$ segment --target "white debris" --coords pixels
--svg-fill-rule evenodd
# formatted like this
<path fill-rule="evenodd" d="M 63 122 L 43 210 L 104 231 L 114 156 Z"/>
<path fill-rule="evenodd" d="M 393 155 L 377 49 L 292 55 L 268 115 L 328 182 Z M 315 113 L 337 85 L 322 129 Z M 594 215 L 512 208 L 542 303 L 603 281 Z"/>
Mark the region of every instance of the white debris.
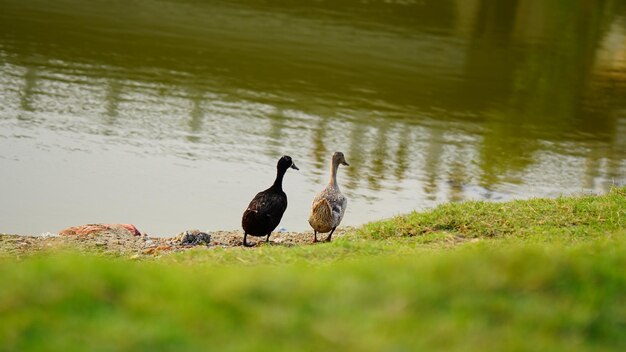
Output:
<path fill-rule="evenodd" d="M 59 235 L 55 233 L 50 232 L 46 232 L 39 235 L 41 236 L 38 237 L 45 238 L 58 237 Z"/>

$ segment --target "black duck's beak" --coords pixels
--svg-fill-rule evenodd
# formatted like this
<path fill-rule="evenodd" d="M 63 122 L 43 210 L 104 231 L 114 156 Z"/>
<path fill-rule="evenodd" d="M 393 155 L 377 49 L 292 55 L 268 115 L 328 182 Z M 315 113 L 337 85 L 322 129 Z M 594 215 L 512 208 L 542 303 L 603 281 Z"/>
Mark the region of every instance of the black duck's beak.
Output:
<path fill-rule="evenodd" d="M 292 169 L 299 170 L 299 168 L 294 164 L 296 163 L 292 163 L 292 165 L 290 166 Z"/>
<path fill-rule="evenodd" d="M 347 161 L 343 160 L 342 163 L 342 164 L 346 166 L 350 166 L 350 165 Z"/>

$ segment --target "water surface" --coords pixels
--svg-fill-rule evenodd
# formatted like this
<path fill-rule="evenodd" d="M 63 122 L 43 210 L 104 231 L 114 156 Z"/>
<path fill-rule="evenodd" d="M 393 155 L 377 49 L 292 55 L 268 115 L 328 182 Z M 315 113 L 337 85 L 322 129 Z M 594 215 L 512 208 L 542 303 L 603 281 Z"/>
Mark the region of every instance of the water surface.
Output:
<path fill-rule="evenodd" d="M 273 183 L 276 162 L 282 154 L 291 154 L 301 171 L 288 170 L 284 186 L 290 205 L 280 225 L 290 230 L 305 230 L 311 199 L 327 182 L 330 155 L 342 150 L 352 166 L 340 169 L 339 182 L 350 203 L 343 224 L 352 226 L 450 201 L 473 199 L 503 200 L 586 192 L 603 192 L 626 181 L 626 1 L 459 0 L 415 1 L 198 1 L 0 0 L 0 232 L 27 234 L 57 231 L 67 226 L 97 222 L 127 222 L 152 235 L 171 235 L 191 227 L 209 230 L 240 228 L 240 217 L 252 196 Z"/>

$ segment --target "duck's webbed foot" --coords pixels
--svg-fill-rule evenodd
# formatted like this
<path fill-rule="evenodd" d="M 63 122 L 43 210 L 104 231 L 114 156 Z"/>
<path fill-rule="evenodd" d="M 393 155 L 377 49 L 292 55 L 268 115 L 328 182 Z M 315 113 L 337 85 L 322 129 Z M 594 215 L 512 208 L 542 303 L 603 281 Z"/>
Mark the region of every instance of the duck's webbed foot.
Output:
<path fill-rule="evenodd" d="M 248 243 L 246 239 L 247 239 L 247 234 L 244 234 L 243 245 L 245 247 L 253 247 L 253 245 Z"/>
<path fill-rule="evenodd" d="M 334 232 L 336 228 L 335 226 L 331 231 L 329 235 L 325 240 L 325 242 L 331 242 L 331 239 Z"/>

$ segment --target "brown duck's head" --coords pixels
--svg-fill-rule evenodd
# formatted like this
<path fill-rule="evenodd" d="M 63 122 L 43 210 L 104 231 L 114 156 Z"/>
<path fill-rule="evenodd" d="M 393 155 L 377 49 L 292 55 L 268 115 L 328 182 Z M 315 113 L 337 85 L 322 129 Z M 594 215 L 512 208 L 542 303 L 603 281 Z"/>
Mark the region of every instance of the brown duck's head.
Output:
<path fill-rule="evenodd" d="M 339 164 L 347 166 L 349 166 L 349 164 L 346 160 L 344 154 L 341 152 L 335 152 L 333 155 L 332 162 L 333 160 L 333 164 L 339 165 Z"/>

